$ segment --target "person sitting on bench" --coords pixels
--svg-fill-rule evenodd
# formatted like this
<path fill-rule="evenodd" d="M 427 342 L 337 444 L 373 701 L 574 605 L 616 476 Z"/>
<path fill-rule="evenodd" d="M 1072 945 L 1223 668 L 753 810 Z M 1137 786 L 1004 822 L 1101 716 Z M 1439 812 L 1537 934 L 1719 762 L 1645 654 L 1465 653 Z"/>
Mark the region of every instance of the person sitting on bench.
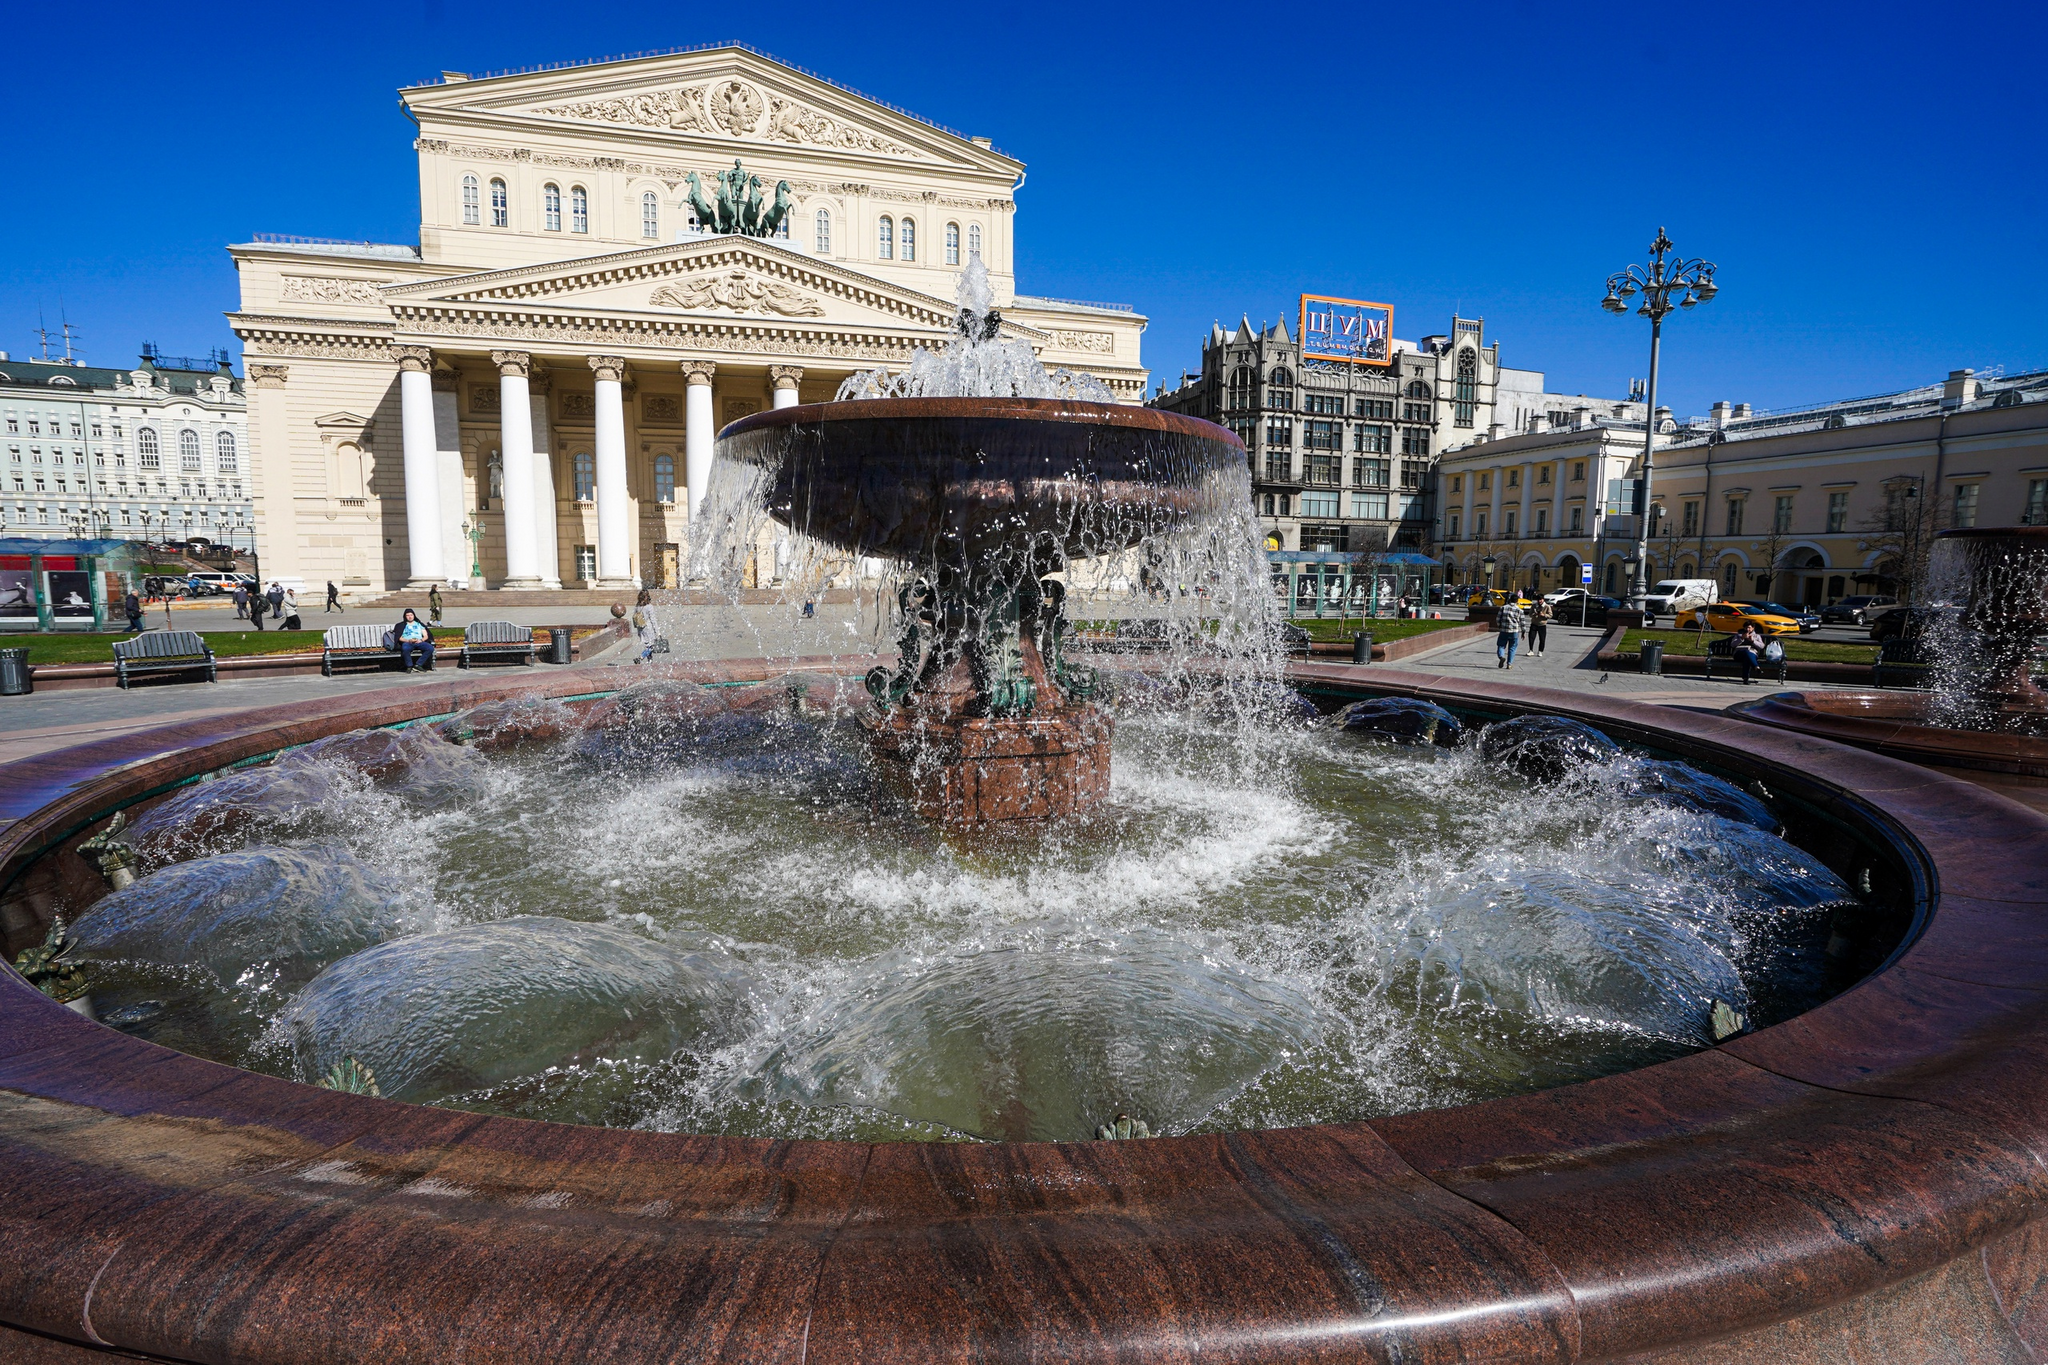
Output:
<path fill-rule="evenodd" d="M 417 619 L 416 611 L 408 607 L 394 631 L 394 635 L 405 671 L 429 671 L 433 668 L 435 647 L 429 629 Z"/>

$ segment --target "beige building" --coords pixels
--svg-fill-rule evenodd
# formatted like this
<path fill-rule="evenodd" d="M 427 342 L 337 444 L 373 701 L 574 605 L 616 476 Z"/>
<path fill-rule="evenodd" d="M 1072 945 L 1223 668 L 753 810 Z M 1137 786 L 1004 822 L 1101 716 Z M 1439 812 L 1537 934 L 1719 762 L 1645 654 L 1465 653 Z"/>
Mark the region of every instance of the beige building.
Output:
<path fill-rule="evenodd" d="M 1902 392 L 1767 413 L 1720 402 L 1710 417 L 1681 424 L 1660 413 L 1646 578 L 1712 577 L 1724 596 L 1815 605 L 1862 593 L 1894 592 L 1917 575 L 1933 534 L 1950 527 L 2048 523 L 2048 372 L 1984 379 L 1962 369 L 1942 382 Z M 1614 405 L 1584 407 L 1553 429 L 1483 442 L 1445 454 L 1440 465 L 1436 550 L 1459 583 L 1482 583 L 1486 558 L 1495 560 L 1494 583 L 1548 589 L 1578 583 L 1590 564 L 1596 591 L 1625 595 L 1637 532 L 1635 493 L 1645 436 L 1640 405 L 1631 414 Z"/>
<path fill-rule="evenodd" d="M 241 310 L 228 316 L 244 343 L 256 512 L 265 574 L 367 590 L 441 582 L 497 587 L 675 585 L 710 469 L 716 428 L 762 407 L 827 400 L 856 369 L 906 367 L 914 348 L 941 342 L 953 327 L 955 276 L 975 251 L 989 267 L 1008 336 L 1028 341 L 1046 364 L 1092 373 L 1132 403 L 1144 398 L 1143 318 L 1128 308 L 1017 294 L 1012 233 L 1024 166 L 981 137 L 962 136 L 740 47 L 473 79 L 457 72 L 400 94 L 418 129 L 421 217 L 418 246 L 263 237 L 229 248 L 241 278 Z M 707 201 L 737 158 L 773 200 L 786 181 L 788 214 L 773 237 L 705 234 L 690 207 L 694 173 Z"/>

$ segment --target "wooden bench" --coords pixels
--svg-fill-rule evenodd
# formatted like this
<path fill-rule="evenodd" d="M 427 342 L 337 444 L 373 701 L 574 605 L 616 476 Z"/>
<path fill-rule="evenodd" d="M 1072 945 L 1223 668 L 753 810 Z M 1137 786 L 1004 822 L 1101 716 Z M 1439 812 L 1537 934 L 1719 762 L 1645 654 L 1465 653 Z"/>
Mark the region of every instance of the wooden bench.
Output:
<path fill-rule="evenodd" d="M 1717 661 L 1727 670 L 1740 671 L 1740 662 L 1735 653 L 1734 636 L 1728 634 L 1709 643 L 1705 658 L 1705 676 L 1710 679 L 1714 676 Z M 1775 679 L 1782 686 L 1787 680 L 1786 666 L 1787 660 L 1783 657 L 1773 663 L 1762 658 L 1762 651 L 1758 651 L 1758 659 L 1754 672 L 1769 675 L 1775 672 Z"/>
<path fill-rule="evenodd" d="M 382 664 L 387 661 L 398 661 L 403 657 L 396 648 L 387 649 L 384 642 L 388 627 L 376 624 L 330 626 L 324 633 L 321 666 L 322 676 L 332 677 L 336 666 L 360 663 Z"/>
<path fill-rule="evenodd" d="M 126 689 L 135 675 L 145 673 L 193 671 L 203 669 L 209 682 L 217 682 L 217 668 L 214 653 L 198 633 L 186 630 L 153 630 L 112 644 L 118 687 Z"/>
<path fill-rule="evenodd" d="M 503 621 L 475 622 L 466 627 L 458 661 L 458 668 L 468 669 L 474 661 L 505 660 L 529 665 L 535 662 L 536 652 L 531 628 Z"/>
<path fill-rule="evenodd" d="M 1931 688 L 1933 655 L 1921 638 L 1892 637 L 1881 641 L 1873 663 L 1873 685 L 1877 687 Z"/>

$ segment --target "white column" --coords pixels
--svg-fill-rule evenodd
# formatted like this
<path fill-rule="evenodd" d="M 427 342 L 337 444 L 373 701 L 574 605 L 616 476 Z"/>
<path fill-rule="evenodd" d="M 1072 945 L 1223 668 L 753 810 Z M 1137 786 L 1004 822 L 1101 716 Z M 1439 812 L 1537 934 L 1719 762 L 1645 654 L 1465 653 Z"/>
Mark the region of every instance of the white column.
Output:
<path fill-rule="evenodd" d="M 433 402 L 441 507 L 443 569 L 449 584 L 482 588 L 481 579 L 472 583 L 470 572 L 474 562 L 473 547 L 464 528 L 473 516 L 466 497 L 455 374 L 433 374 Z"/>
<path fill-rule="evenodd" d="M 409 554 L 408 588 L 424 589 L 444 579 L 439 477 L 435 434 L 430 349 L 424 346 L 398 345 L 390 348 L 400 363 L 401 417 L 404 486 Z"/>
<path fill-rule="evenodd" d="M 553 461 L 554 447 L 547 406 L 548 380 L 544 374 L 530 378 L 530 405 L 534 452 L 533 459 L 535 494 L 535 530 L 542 587 L 557 590 L 562 588 Z"/>
<path fill-rule="evenodd" d="M 627 362 L 619 356 L 588 356 L 588 362 L 595 376 L 595 440 L 598 583 L 600 587 L 636 587 L 631 571 L 632 521 L 628 495 L 622 385 Z M 692 393 L 690 439 L 694 441 L 694 388 Z"/>
<path fill-rule="evenodd" d="M 535 517 L 532 436 L 529 383 L 530 356 L 525 352 L 493 351 L 491 360 L 500 368 L 500 411 L 503 488 L 503 516 L 507 571 L 502 587 L 533 589 L 541 586 Z"/>
<path fill-rule="evenodd" d="M 686 410 L 685 457 L 688 507 L 692 520 L 696 517 L 706 491 L 714 456 L 715 429 L 711 388 L 716 364 L 706 361 L 684 361 L 681 366 L 686 379 Z"/>
<path fill-rule="evenodd" d="M 799 387 L 803 374 L 802 367 L 783 365 L 770 366 L 769 372 L 773 385 L 773 407 L 777 409 L 797 405 L 799 401 Z"/>

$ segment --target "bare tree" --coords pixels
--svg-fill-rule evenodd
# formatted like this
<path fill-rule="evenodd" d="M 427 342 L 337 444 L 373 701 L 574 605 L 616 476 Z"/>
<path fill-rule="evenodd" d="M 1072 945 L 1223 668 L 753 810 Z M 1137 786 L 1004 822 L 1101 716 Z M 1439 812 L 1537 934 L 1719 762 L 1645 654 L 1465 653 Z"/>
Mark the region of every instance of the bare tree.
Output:
<path fill-rule="evenodd" d="M 1865 520 L 1865 532 L 1858 540 L 1859 550 L 1877 555 L 1872 569 L 1892 582 L 1895 595 L 1908 605 L 1916 603 L 1926 589 L 1929 555 L 1936 535 L 1944 526 L 1938 500 L 1927 495 L 1926 480 L 1917 476 L 1897 476 L 1883 483 L 1884 504 Z"/>

